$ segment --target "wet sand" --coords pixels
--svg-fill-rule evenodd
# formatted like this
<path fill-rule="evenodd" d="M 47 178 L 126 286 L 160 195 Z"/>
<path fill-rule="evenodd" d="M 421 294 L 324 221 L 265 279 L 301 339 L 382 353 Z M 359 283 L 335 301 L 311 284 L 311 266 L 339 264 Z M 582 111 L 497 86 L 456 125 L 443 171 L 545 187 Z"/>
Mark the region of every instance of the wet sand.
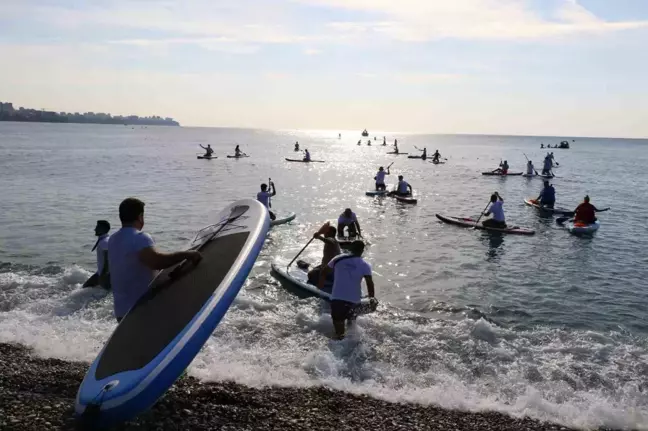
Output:
<path fill-rule="evenodd" d="M 391 403 L 366 396 L 358 396 L 321 387 L 309 388 L 274 388 L 255 389 L 231 382 L 201 383 L 190 376 L 179 380 L 153 408 L 136 419 L 114 429 L 127 430 L 303 430 L 480 430 L 568 430 L 569 428 L 525 418 L 519 419 L 495 412 L 470 413 L 414 404 Z M 23 346 L 0 344 L 0 429 L 15 430 L 75 429 L 78 425 L 73 416 L 74 403 L 77 390 L 88 367 L 87 363 L 38 358 Z"/>

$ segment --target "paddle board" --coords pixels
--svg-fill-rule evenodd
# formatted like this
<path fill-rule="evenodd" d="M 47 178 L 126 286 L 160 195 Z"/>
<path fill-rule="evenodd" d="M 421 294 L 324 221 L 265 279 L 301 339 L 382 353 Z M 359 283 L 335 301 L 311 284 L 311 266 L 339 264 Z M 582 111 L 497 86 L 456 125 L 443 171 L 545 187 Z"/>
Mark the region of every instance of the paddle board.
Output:
<path fill-rule="evenodd" d="M 491 176 L 520 176 L 524 174 L 521 172 L 510 172 L 506 174 L 497 173 L 491 172 L 482 172 L 482 175 Z"/>
<path fill-rule="evenodd" d="M 417 156 L 411 155 L 407 157 L 410 159 L 423 159 L 423 156 Z M 427 157 L 426 158 L 427 160 Z"/>
<path fill-rule="evenodd" d="M 578 222 L 569 221 L 567 225 L 568 231 L 573 234 L 590 234 L 595 232 L 600 228 L 600 223 L 597 221 L 591 224 L 586 224 Z"/>
<path fill-rule="evenodd" d="M 282 287 L 292 294 L 302 299 L 314 297 L 324 301 L 330 304 L 331 298 L 331 293 L 332 285 L 329 283 L 325 284 L 325 289 L 321 290 L 307 282 L 308 277 L 306 272 L 297 268 L 284 268 L 272 262 L 271 267 L 271 275 L 281 283 Z M 358 315 L 368 314 L 375 311 L 372 307 L 368 299 L 363 299 L 358 307 L 353 311 Z"/>
<path fill-rule="evenodd" d="M 289 222 L 295 219 L 297 215 L 293 212 L 287 215 L 282 217 L 278 217 L 274 220 L 271 220 L 270 224 L 271 228 L 273 226 L 281 225 Z"/>
<path fill-rule="evenodd" d="M 525 204 L 536 208 L 540 210 L 548 213 L 566 215 L 572 215 L 575 213 L 571 210 L 559 207 L 551 208 L 540 205 L 535 199 L 526 198 L 528 199 L 524 199 Z"/>
<path fill-rule="evenodd" d="M 401 152 L 397 153 L 393 152 L 389 152 L 385 154 L 392 155 L 406 155 L 409 153 L 405 152 Z"/>
<path fill-rule="evenodd" d="M 216 223 L 200 230 L 192 242 L 192 248 L 200 251 L 204 257 L 197 266 L 181 263 L 160 272 L 151 284 L 149 292 L 138 301 L 118 325 L 88 371 L 79 389 L 76 400 L 75 411 L 85 425 L 91 428 L 109 426 L 132 418 L 146 410 L 156 402 L 188 366 L 220 322 L 244 283 L 263 245 L 269 226 L 269 219 L 266 208 L 257 200 L 245 199 L 231 204 L 220 213 Z"/>
<path fill-rule="evenodd" d="M 418 200 L 410 196 L 403 196 L 393 195 L 393 196 L 398 202 L 410 204 L 416 204 Z"/>
<path fill-rule="evenodd" d="M 249 157 L 249 155 L 245 155 L 237 156 L 228 155 L 225 157 L 230 158 L 238 159 L 241 158 L 245 158 Z"/>
<path fill-rule="evenodd" d="M 515 226 L 504 228 L 496 228 L 486 227 L 481 224 L 477 224 L 477 221 L 470 218 L 465 218 L 446 216 L 444 216 L 436 213 L 436 217 L 440 220 L 446 223 L 457 225 L 463 227 L 473 228 L 482 230 L 506 233 L 516 234 L 531 235 L 536 234 L 534 230 L 519 227 Z"/>
<path fill-rule="evenodd" d="M 307 161 L 300 159 L 295 159 L 285 158 L 286 161 L 293 162 L 312 163 L 323 163 L 326 161 L 318 160 L 313 160 Z"/>
<path fill-rule="evenodd" d="M 197 159 L 204 159 L 206 160 L 217 159 L 217 156 L 205 157 L 207 156 L 197 156 Z"/>
<path fill-rule="evenodd" d="M 387 194 L 389 192 L 386 190 L 380 190 L 378 191 L 376 190 L 365 191 L 366 196 L 383 196 Z"/>

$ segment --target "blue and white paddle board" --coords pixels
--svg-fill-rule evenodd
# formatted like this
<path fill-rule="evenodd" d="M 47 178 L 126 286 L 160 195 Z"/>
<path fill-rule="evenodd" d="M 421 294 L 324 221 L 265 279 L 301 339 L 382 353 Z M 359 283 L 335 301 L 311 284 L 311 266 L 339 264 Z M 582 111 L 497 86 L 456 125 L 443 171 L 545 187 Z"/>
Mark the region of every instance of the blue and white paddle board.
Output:
<path fill-rule="evenodd" d="M 197 265 L 182 263 L 160 272 L 151 284 L 149 292 L 142 297 L 124 317 L 89 369 L 78 391 L 75 411 L 85 425 L 93 427 L 107 426 L 130 419 L 152 406 L 185 370 L 214 331 L 240 290 L 261 250 L 269 228 L 269 217 L 266 208 L 257 200 L 245 199 L 231 204 L 220 213 L 216 223 L 199 230 L 191 246 L 200 251 L 204 259 Z"/>

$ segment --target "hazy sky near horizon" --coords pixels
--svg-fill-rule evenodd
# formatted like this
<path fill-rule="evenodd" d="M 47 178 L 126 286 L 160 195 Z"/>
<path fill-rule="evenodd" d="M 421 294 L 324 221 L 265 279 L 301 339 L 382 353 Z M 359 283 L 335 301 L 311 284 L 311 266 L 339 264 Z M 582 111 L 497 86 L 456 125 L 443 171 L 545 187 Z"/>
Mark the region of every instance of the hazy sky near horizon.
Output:
<path fill-rule="evenodd" d="M 176 117 L 183 125 L 356 130 L 360 129 L 444 133 L 534 134 L 539 135 L 648 137 L 648 0 L 135 0 L 0 0 L 0 99 L 21 106 L 60 111 L 88 111 Z"/>

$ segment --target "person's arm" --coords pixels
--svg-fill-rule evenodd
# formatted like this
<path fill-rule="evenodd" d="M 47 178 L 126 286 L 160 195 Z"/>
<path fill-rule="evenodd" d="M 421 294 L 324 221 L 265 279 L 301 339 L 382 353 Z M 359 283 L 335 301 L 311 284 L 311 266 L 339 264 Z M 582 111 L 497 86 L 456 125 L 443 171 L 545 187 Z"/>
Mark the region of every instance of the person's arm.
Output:
<path fill-rule="evenodd" d="M 272 192 L 271 196 L 275 196 L 277 194 L 276 187 L 274 183 L 275 182 L 270 182 L 270 184 L 272 188 Z"/>
<path fill-rule="evenodd" d="M 354 220 L 358 233 L 359 236 L 362 236 L 361 228 L 359 223 L 356 218 L 355 222 Z"/>
<path fill-rule="evenodd" d="M 495 192 L 495 193 L 500 201 L 503 202 L 504 202 L 504 199 L 500 196 L 498 192 Z"/>
<path fill-rule="evenodd" d="M 409 183 L 408 185 L 409 193 L 412 194 L 413 194 L 413 190 L 411 185 Z"/>
<path fill-rule="evenodd" d="M 193 250 L 171 253 L 165 253 L 157 251 L 153 246 L 141 249 L 138 255 L 140 262 L 144 264 L 147 267 L 154 270 L 162 270 L 170 267 L 185 260 L 189 260 L 195 263 L 199 262 L 202 257 L 200 253 Z"/>
<path fill-rule="evenodd" d="M 103 265 L 101 274 L 99 274 L 100 279 L 107 276 L 109 272 L 108 254 L 108 250 L 104 250 L 103 253 Z"/>
<path fill-rule="evenodd" d="M 600 210 L 596 208 L 596 207 L 592 205 L 594 209 L 595 212 L 604 212 L 609 210 L 611 208 L 607 207 L 609 208 L 600 209 Z"/>
<path fill-rule="evenodd" d="M 374 283 L 372 277 L 372 275 L 363 276 L 367 286 L 368 296 L 371 298 L 375 298 L 375 288 Z"/>
<path fill-rule="evenodd" d="M 208 149 L 200 144 L 199 145 L 200 147 L 206 150 Z"/>

